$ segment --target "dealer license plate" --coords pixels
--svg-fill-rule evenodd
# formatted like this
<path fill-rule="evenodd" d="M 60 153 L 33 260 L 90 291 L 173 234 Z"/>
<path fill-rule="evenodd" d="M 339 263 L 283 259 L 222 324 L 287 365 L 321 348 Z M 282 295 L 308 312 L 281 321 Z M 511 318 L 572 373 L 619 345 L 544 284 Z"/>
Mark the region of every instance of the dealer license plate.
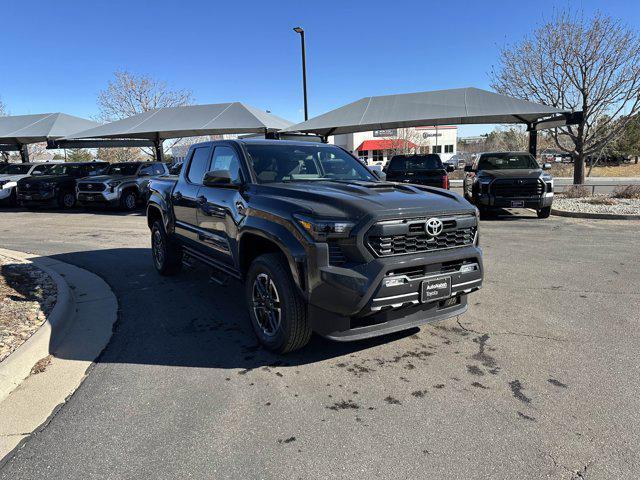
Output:
<path fill-rule="evenodd" d="M 524 206 L 524 201 L 520 200 L 522 201 L 511 201 L 511 207 L 514 208 L 523 208 Z"/>
<path fill-rule="evenodd" d="M 430 302 L 449 298 L 451 295 L 451 277 L 443 277 L 438 279 L 426 280 L 421 283 L 421 298 L 422 302 Z"/>

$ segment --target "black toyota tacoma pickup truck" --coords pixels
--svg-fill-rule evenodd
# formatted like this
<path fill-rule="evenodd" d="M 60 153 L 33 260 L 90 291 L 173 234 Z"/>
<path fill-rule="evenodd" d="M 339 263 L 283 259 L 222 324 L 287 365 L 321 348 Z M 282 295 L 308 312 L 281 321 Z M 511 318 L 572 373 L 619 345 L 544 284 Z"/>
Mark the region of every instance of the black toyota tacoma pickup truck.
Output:
<path fill-rule="evenodd" d="M 308 342 L 312 331 L 334 340 L 343 341 L 360 339 L 397 331 L 459 315 L 467 310 L 467 295 L 480 287 L 483 279 L 482 252 L 478 244 L 478 210 L 457 194 L 437 188 L 381 181 L 347 151 L 333 145 L 285 140 L 228 140 L 192 145 L 179 177 L 164 177 L 152 180 L 146 218 L 151 231 L 153 262 L 160 275 L 176 274 L 183 263 L 195 259 L 243 282 L 251 324 L 260 342 L 269 349 L 282 353 L 300 348 Z"/>
<path fill-rule="evenodd" d="M 51 164 L 39 175 L 22 178 L 17 183 L 17 197 L 18 203 L 27 207 L 33 207 L 53 204 L 64 209 L 72 208 L 76 203 L 76 181 L 80 178 L 99 175 L 105 172 L 110 165 L 105 162 L 70 162 L 64 163 Z"/>
<path fill-rule="evenodd" d="M 539 218 L 545 218 L 549 217 L 554 194 L 553 177 L 544 171 L 552 167 L 546 162 L 541 169 L 534 157 L 526 152 L 491 152 L 478 154 L 471 165 L 464 166 L 466 174 L 463 183 L 464 197 L 477 206 L 483 215 L 489 214 L 497 208 L 526 208 L 535 209 Z"/>

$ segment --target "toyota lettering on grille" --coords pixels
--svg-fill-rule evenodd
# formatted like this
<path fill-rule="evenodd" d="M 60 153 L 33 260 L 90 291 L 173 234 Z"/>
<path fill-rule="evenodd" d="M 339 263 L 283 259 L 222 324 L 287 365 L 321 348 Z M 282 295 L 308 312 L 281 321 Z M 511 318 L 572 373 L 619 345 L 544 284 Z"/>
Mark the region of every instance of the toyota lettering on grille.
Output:
<path fill-rule="evenodd" d="M 428 234 L 433 237 L 438 236 L 443 230 L 443 222 L 438 218 L 431 218 L 427 220 L 425 225 L 425 229 Z"/>

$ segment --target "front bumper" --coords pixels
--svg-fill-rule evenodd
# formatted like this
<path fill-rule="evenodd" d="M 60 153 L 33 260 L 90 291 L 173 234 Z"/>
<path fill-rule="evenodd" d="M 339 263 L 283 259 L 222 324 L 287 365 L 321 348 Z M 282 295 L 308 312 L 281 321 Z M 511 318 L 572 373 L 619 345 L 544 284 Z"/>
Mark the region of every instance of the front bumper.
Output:
<path fill-rule="evenodd" d="M 56 199 L 56 190 L 49 190 L 51 191 L 27 192 L 22 192 L 18 191 L 17 198 L 19 203 L 26 205 L 45 205 L 53 203 Z"/>
<path fill-rule="evenodd" d="M 464 247 L 406 255 L 376 258 L 368 263 L 349 268 L 344 268 L 327 265 L 319 267 L 319 278 L 311 286 L 308 293 L 310 322 L 315 332 L 332 339 L 344 341 L 360 339 L 384 334 L 409 328 L 426 323 L 438 321 L 465 312 L 467 307 L 467 294 L 481 288 L 483 277 L 482 250 L 474 245 Z M 423 303 L 421 290 L 423 282 L 447 277 L 451 279 L 451 290 L 449 297 Z"/>
<path fill-rule="evenodd" d="M 0 201 L 9 199 L 10 198 L 15 187 L 15 183 L 13 186 L 5 185 L 4 186 L 0 188 Z"/>
<path fill-rule="evenodd" d="M 549 193 L 546 193 L 541 196 L 531 197 L 499 197 L 489 194 L 482 194 L 477 196 L 476 203 L 479 206 L 501 208 L 526 208 L 539 209 L 545 207 L 551 206 L 553 201 L 553 192 Z"/>
<path fill-rule="evenodd" d="M 101 192 L 97 192 L 77 191 L 77 200 L 80 205 L 117 205 L 119 201 L 119 193 L 117 190 L 111 193 L 108 189 Z"/>

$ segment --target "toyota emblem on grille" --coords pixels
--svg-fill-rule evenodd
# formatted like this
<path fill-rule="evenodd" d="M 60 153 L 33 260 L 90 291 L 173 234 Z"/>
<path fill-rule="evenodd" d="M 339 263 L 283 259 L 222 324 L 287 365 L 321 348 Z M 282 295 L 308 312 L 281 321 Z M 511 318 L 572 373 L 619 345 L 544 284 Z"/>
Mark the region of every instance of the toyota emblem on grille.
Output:
<path fill-rule="evenodd" d="M 431 218 L 426 221 L 425 228 L 427 233 L 432 236 L 438 236 L 442 232 L 443 228 L 443 222 L 438 218 Z"/>
<path fill-rule="evenodd" d="M 93 185 L 91 184 L 87 184 L 87 188 L 89 189 L 93 189 Z"/>
<path fill-rule="evenodd" d="M 30 188 L 31 185 L 27 183 L 26 185 L 25 183 L 25 188 Z"/>

